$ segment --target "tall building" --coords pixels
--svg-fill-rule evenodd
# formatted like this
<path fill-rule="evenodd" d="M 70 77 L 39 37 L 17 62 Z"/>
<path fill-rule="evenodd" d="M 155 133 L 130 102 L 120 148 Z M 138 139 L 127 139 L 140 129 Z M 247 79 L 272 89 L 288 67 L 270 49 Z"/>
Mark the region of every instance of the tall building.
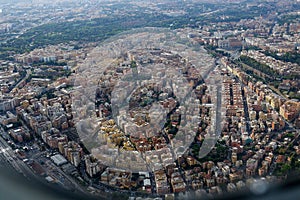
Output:
<path fill-rule="evenodd" d="M 280 107 L 280 111 L 279 111 L 281 116 L 285 119 L 289 121 L 293 121 L 295 119 L 299 116 L 300 108 L 300 102 L 288 101 L 281 106 Z"/>

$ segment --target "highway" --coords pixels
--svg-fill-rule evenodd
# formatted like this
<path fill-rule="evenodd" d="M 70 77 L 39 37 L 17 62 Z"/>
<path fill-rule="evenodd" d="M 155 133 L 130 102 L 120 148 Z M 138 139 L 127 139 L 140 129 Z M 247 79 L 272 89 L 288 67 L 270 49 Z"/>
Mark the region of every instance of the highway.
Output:
<path fill-rule="evenodd" d="M 34 178 L 35 179 L 39 178 L 25 163 L 16 156 L 14 151 L 13 150 L 6 142 L 2 137 L 0 137 L 0 141 L 1 157 L 5 159 L 10 166 L 18 172 L 24 174 L 24 176 L 30 179 Z"/>
<path fill-rule="evenodd" d="M 30 69 L 28 69 L 27 71 L 26 69 L 26 74 L 24 78 L 17 83 L 10 91 L 11 91 L 15 88 L 17 88 L 21 85 L 20 84 L 24 83 L 22 82 L 24 81 L 29 78 L 29 77 L 32 73 Z"/>
<path fill-rule="evenodd" d="M 3 166 L 9 168 L 7 169 L 12 169 L 12 171 L 16 171 L 24 175 L 27 179 L 36 181 L 37 180 L 42 180 L 42 178 L 33 172 L 28 165 L 18 158 L 13 150 L 6 142 L 1 136 L 0 138 L 0 158 L 2 162 L 0 162 Z M 72 185 L 76 190 L 80 192 L 84 194 L 88 193 L 83 189 L 83 187 L 77 183 L 74 179 L 66 174 L 57 166 L 52 162 L 49 160 L 51 164 L 52 167 L 58 172 L 57 175 L 61 175 L 65 179 L 72 184 Z M 43 153 L 39 153 L 32 157 L 34 160 L 38 157 Z"/>

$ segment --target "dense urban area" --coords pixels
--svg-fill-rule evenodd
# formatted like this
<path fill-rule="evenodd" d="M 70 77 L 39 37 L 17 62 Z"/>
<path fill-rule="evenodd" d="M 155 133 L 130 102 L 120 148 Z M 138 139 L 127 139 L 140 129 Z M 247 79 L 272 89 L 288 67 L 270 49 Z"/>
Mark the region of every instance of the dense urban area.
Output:
<path fill-rule="evenodd" d="M 78 0 L 48 1 L 44 0 L 2 1 L 0 9 L 0 165 L 13 170 L 31 180 L 39 179 L 46 184 L 88 195 L 92 194 L 106 199 L 182 199 L 194 197 L 213 197 L 227 193 L 245 191 L 258 180 L 268 183 L 282 183 L 291 177 L 300 176 L 300 5 L 299 0 L 224 0 L 151 1 L 137 0 L 111 1 Z M 209 145 L 208 140 L 214 141 L 213 147 L 207 154 L 201 151 L 205 145 Z M 164 122 L 157 126 L 158 119 Z M 189 89 L 193 94 L 187 97 Z M 135 88 L 134 93 L 128 88 Z"/>

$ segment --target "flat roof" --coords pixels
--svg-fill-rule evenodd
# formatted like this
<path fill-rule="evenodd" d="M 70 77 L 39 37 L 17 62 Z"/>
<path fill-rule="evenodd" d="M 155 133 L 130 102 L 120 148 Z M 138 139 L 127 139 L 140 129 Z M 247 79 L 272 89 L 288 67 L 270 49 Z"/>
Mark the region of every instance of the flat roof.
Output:
<path fill-rule="evenodd" d="M 57 165 L 62 165 L 68 162 L 67 161 L 61 154 L 57 154 L 55 155 L 50 157 L 53 162 Z"/>

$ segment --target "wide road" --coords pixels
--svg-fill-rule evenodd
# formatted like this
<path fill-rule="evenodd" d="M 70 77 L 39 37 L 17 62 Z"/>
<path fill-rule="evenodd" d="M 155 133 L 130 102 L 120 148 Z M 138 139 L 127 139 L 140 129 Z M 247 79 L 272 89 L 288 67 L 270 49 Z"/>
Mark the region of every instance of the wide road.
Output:
<path fill-rule="evenodd" d="M 14 151 L 13 150 L 6 142 L 1 136 L 0 139 L 0 147 L 1 157 L 5 159 L 6 159 L 7 163 L 18 172 L 21 173 L 25 174 L 23 175 L 30 179 L 34 178 L 35 179 L 39 178 L 25 163 L 16 156 Z"/>
<path fill-rule="evenodd" d="M 217 138 L 216 139 L 221 135 L 222 125 L 222 110 L 223 112 L 222 105 L 222 75 L 217 73 L 216 70 L 218 61 L 217 59 L 215 63 L 209 70 L 208 69 L 206 74 L 204 74 L 204 79 L 205 83 L 210 82 L 212 83 L 215 88 L 214 94 L 210 93 L 212 96 L 213 97 L 215 96 L 216 98 L 212 103 L 216 104 L 215 105 L 215 116 L 211 116 L 212 120 L 215 120 L 215 133 Z M 213 74 L 211 73 L 214 72 Z M 208 91 L 211 92 L 213 91 Z"/>

